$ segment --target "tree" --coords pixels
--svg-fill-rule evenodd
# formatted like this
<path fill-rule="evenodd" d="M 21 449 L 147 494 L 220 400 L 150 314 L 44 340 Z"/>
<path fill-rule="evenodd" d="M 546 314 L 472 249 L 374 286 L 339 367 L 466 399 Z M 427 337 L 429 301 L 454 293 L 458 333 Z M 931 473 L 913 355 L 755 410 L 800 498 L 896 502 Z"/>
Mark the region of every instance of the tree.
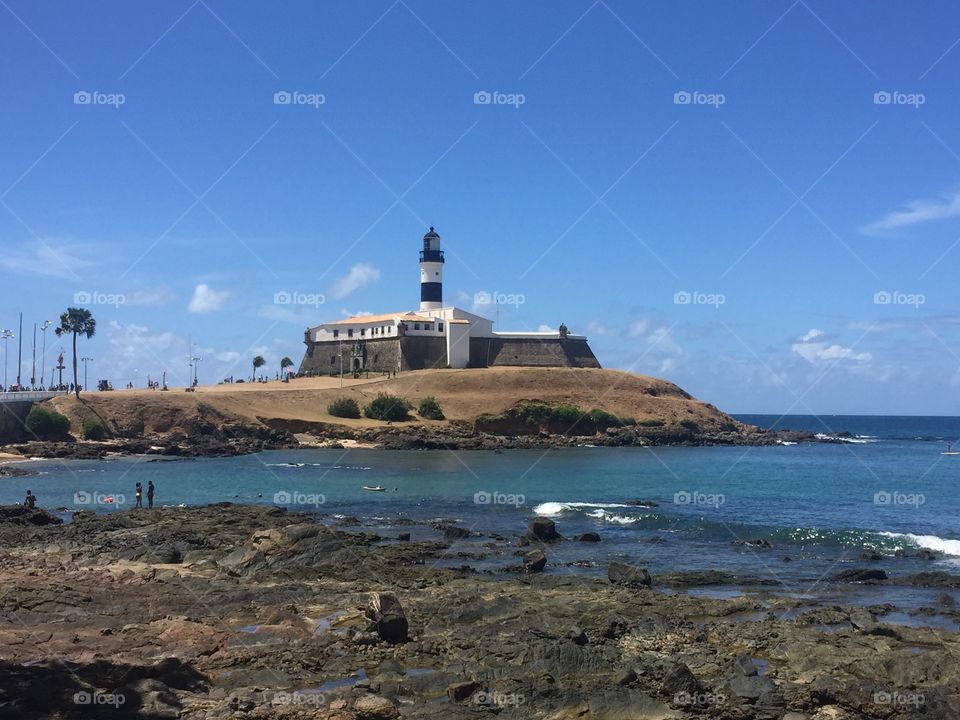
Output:
<path fill-rule="evenodd" d="M 96 328 L 96 321 L 89 310 L 80 308 L 70 308 L 60 316 L 60 325 L 55 330 L 56 336 L 62 336 L 68 334 L 72 334 L 72 349 L 73 355 L 72 360 L 75 394 L 79 399 L 80 391 L 78 377 L 77 338 L 82 335 L 89 339 L 94 336 Z"/>
<path fill-rule="evenodd" d="M 280 361 L 281 377 L 283 377 L 286 373 L 286 369 L 294 365 L 292 359 L 286 356 Z"/>
<path fill-rule="evenodd" d="M 258 355 L 253 358 L 252 364 L 253 366 L 253 378 L 256 382 L 256 373 L 257 369 L 265 365 L 266 363 L 265 359 L 262 356 Z"/>

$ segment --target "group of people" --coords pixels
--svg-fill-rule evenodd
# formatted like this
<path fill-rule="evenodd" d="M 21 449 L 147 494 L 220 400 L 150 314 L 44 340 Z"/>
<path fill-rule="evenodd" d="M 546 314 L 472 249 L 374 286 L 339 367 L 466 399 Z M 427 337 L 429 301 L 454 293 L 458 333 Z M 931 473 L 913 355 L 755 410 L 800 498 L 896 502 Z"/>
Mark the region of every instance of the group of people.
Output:
<path fill-rule="evenodd" d="M 142 496 L 143 492 L 142 483 L 137 482 L 135 492 L 135 508 L 143 508 Z M 153 507 L 155 487 L 152 481 L 148 481 L 147 494 L 148 509 L 152 509 Z"/>

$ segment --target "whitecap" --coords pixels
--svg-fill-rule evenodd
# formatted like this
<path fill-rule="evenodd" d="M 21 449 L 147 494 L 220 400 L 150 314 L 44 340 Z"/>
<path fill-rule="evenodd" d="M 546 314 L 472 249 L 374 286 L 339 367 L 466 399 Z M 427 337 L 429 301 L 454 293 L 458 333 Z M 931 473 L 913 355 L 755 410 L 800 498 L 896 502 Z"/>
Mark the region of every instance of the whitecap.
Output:
<path fill-rule="evenodd" d="M 906 533 L 881 532 L 880 535 L 892 538 L 903 538 L 922 548 L 941 552 L 947 555 L 956 556 L 960 557 L 960 540 L 954 539 L 948 539 L 933 535 L 921 535 Z"/>

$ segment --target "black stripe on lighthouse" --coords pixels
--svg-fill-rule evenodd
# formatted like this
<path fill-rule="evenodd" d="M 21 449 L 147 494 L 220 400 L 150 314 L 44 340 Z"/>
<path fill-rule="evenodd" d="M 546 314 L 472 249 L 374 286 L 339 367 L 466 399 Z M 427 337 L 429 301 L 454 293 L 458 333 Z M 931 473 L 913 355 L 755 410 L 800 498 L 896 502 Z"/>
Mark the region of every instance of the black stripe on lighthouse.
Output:
<path fill-rule="evenodd" d="M 442 302 L 442 282 L 421 282 L 421 302 L 434 302 L 438 303 Z"/>

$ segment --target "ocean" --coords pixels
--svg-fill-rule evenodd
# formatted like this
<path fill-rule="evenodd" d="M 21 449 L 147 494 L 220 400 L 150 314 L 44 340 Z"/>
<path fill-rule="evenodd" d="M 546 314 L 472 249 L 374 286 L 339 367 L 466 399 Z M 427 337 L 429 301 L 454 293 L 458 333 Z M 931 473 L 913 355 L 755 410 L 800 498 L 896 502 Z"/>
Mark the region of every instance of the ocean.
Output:
<path fill-rule="evenodd" d="M 552 517 L 562 535 L 598 532 L 601 543 L 566 542 L 555 545 L 548 571 L 602 575 L 610 558 L 640 564 L 657 573 L 698 570 L 722 570 L 755 578 L 781 592 L 855 602 L 877 601 L 877 589 L 823 582 L 823 578 L 850 567 L 881 566 L 892 576 L 931 570 L 960 571 L 960 516 L 957 487 L 960 482 L 960 456 L 943 455 L 948 443 L 960 439 L 960 417 L 761 416 L 745 415 L 738 418 L 759 425 L 811 430 L 838 437 L 844 442 L 750 447 L 575 448 L 494 452 L 344 450 L 328 449 L 279 450 L 232 458 L 194 459 L 118 458 L 101 461 L 35 460 L 24 466 L 39 472 L 37 476 L 4 479 L 0 485 L 0 504 L 20 502 L 29 487 L 42 505 L 67 517 L 78 508 L 110 513 L 132 507 L 135 483 L 156 483 L 156 505 L 199 505 L 224 501 L 276 504 L 314 513 L 330 521 L 376 527 L 384 537 L 402 529 L 417 537 L 437 539 L 436 529 L 407 521 L 452 521 L 481 534 L 522 535 L 532 517 Z M 495 571 L 518 562 L 512 555 L 485 555 L 484 536 L 460 542 L 443 564 Z M 882 596 L 907 607 L 933 604 L 936 590 L 884 587 Z M 894 557 L 898 549 L 910 555 L 930 549 L 934 558 Z M 880 562 L 860 559 L 867 548 L 886 557 Z M 772 547 L 759 549 L 744 542 L 766 540 Z M 384 486 L 385 492 L 365 491 L 364 486 Z M 655 507 L 640 507 L 631 501 L 651 501 Z"/>

